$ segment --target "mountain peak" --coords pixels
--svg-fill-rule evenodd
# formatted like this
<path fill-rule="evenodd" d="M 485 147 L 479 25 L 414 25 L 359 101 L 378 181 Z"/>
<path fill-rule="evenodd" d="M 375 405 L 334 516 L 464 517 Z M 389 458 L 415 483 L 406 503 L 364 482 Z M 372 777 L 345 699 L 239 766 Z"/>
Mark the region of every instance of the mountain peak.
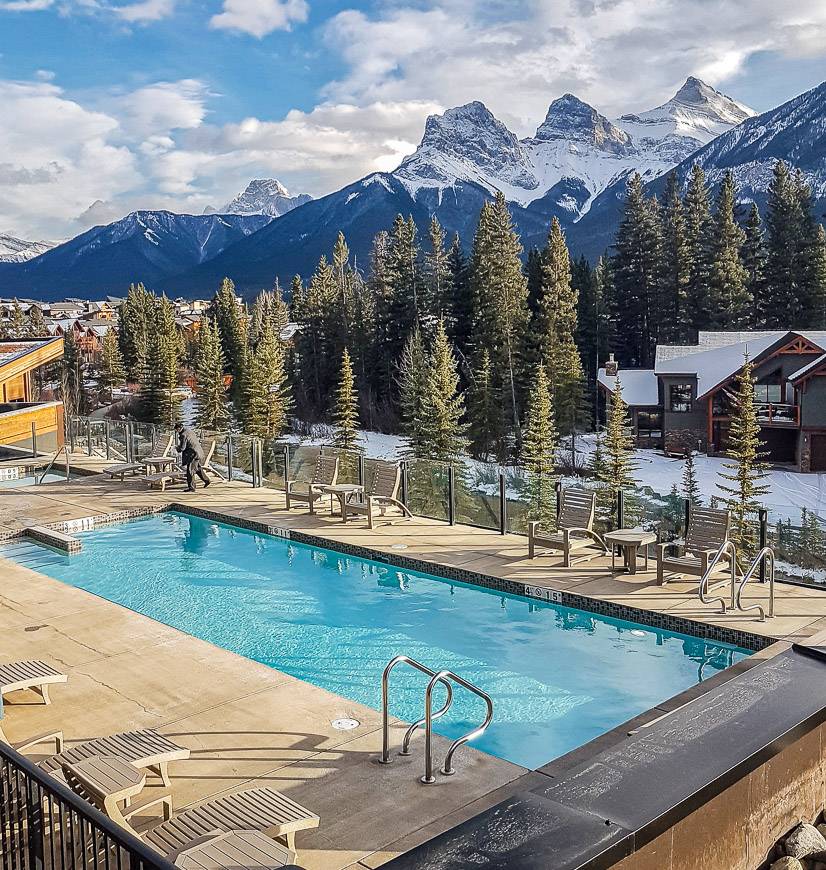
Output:
<path fill-rule="evenodd" d="M 286 187 L 277 179 L 255 179 L 250 181 L 245 190 L 224 206 L 219 212 L 226 214 L 234 214 L 247 215 L 260 214 L 272 217 L 279 217 L 296 207 L 303 204 L 312 198 L 306 194 L 300 194 L 292 197 Z"/>
<path fill-rule="evenodd" d="M 681 106 L 704 111 L 727 123 L 738 123 L 755 114 L 753 110 L 741 104 L 694 76 L 689 76 L 671 100 L 664 106 L 671 106 L 675 108 Z"/>
<path fill-rule="evenodd" d="M 590 105 L 572 94 L 567 93 L 553 101 L 550 105 L 544 121 L 537 129 L 534 141 L 549 141 L 561 139 L 586 143 L 611 153 L 625 153 L 631 149 L 631 140 L 628 134 L 615 125 Z"/>

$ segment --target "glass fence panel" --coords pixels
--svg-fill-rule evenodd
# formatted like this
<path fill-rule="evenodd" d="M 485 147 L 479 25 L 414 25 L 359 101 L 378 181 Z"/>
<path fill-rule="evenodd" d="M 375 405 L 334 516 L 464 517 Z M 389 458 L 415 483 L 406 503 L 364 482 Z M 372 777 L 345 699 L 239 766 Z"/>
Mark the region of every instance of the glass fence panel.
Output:
<path fill-rule="evenodd" d="M 557 478 L 533 474 L 523 469 L 507 469 L 506 487 L 508 518 L 508 531 L 521 534 L 527 534 L 529 521 L 540 521 L 544 531 L 553 531 L 556 527 L 556 503 L 557 499 L 556 488 Z"/>
<path fill-rule="evenodd" d="M 127 459 L 127 423 L 120 421 L 109 421 L 109 458 L 118 462 L 125 462 Z"/>
<path fill-rule="evenodd" d="M 407 507 L 414 514 L 434 519 L 445 520 L 449 519 L 449 474 L 447 465 L 427 460 L 414 460 L 407 463 Z"/>
<path fill-rule="evenodd" d="M 290 454 L 289 479 L 295 481 L 305 483 L 309 483 L 313 478 L 318 457 L 321 449 L 317 446 L 298 446 L 290 445 Z"/>
<path fill-rule="evenodd" d="M 500 520 L 499 466 L 486 463 L 471 462 L 455 466 L 455 510 L 456 522 L 491 529 L 500 530 Z"/>
<path fill-rule="evenodd" d="M 776 578 L 809 584 L 822 587 L 826 585 L 826 522 L 814 512 L 803 511 L 797 524 L 792 523 L 791 519 L 779 520 L 768 526 L 768 545 L 774 547 L 776 558 Z"/>
<path fill-rule="evenodd" d="M 657 534 L 662 542 L 674 541 L 683 536 L 685 524 L 686 500 L 676 492 L 663 496 L 646 487 L 624 492 L 624 510 L 623 525 L 627 528 L 639 527 Z"/>
<path fill-rule="evenodd" d="M 283 490 L 286 484 L 286 475 L 285 471 L 288 461 L 285 455 L 285 443 L 273 440 L 265 440 L 262 444 L 262 486 Z"/>
<path fill-rule="evenodd" d="M 132 438 L 132 451 L 133 461 L 138 462 L 142 459 L 163 453 L 168 443 L 170 431 L 150 424 L 136 422 L 131 424 Z"/>
<path fill-rule="evenodd" d="M 326 446 L 321 448 L 325 456 L 337 456 L 339 460 L 337 483 L 342 484 L 359 484 L 359 461 L 362 455 L 360 451 L 347 450 Z"/>
<path fill-rule="evenodd" d="M 253 439 L 251 436 L 239 435 L 232 435 L 233 465 L 231 479 L 251 483 L 253 483 Z"/>

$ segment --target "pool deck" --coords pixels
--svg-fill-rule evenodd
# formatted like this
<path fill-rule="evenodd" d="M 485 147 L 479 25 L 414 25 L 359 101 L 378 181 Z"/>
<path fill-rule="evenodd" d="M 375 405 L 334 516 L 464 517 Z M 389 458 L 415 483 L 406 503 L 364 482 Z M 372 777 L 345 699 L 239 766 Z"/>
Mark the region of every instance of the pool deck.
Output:
<path fill-rule="evenodd" d="M 55 688 L 49 708 L 21 695 L 7 699 L 4 725 L 12 741 L 59 726 L 71 741 L 122 730 L 153 727 L 192 748 L 192 759 L 172 765 L 173 793 L 177 808 L 238 788 L 268 784 L 286 793 L 322 817 L 319 830 L 297 835 L 298 864 L 309 869 L 372 868 L 553 773 L 534 773 L 466 747 L 457 756 L 458 775 L 426 787 L 418 783 L 422 765 L 421 749 L 385 768 L 375 763 L 382 739 L 379 713 L 0 558 L 0 659 L 44 658 L 68 670 L 69 683 Z M 780 584 L 776 596 L 777 618 L 761 623 L 749 615 L 722 616 L 697 601 L 695 583 L 673 583 L 657 588 L 653 573 L 610 574 L 610 560 L 598 559 L 564 570 L 556 553 L 527 560 L 525 539 L 418 518 L 367 528 L 363 519 L 344 525 L 327 511 L 312 517 L 304 507 L 287 512 L 280 492 L 221 482 L 191 495 L 175 485 L 165 493 L 147 491 L 140 481 L 113 482 L 96 476 L 68 482 L 0 491 L 0 532 L 176 502 L 324 537 L 330 541 L 404 555 L 497 577 L 756 633 L 775 639 L 801 641 L 826 628 L 826 592 Z M 342 717 L 356 718 L 361 725 L 350 733 L 333 730 L 331 720 Z M 441 759 L 448 742 L 436 737 L 434 758 Z M 765 601 L 767 589 L 754 587 L 747 597 Z M 394 746 L 400 742 L 403 727 L 391 728 Z"/>

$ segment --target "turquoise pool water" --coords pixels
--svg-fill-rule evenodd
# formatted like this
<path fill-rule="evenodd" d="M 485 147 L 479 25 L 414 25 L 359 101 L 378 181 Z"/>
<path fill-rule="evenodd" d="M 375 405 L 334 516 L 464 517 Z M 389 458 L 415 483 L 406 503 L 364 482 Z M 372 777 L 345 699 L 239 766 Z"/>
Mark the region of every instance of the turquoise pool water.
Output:
<path fill-rule="evenodd" d="M 495 592 L 181 514 L 167 513 L 82 533 L 83 552 L 70 558 L 35 544 L 11 544 L 0 553 L 47 575 L 89 591 L 220 646 L 374 708 L 380 708 L 380 679 L 383 668 L 396 654 L 406 653 L 434 669 L 448 668 L 486 690 L 494 699 L 494 721 L 475 747 L 534 769 L 750 654 L 746 650 L 569 608 Z M 391 712 L 409 722 L 422 716 L 425 677 L 400 666 L 392 677 Z M 436 731 L 456 738 L 479 722 L 484 714 L 483 702 L 457 688 L 451 712 L 437 723 Z"/>

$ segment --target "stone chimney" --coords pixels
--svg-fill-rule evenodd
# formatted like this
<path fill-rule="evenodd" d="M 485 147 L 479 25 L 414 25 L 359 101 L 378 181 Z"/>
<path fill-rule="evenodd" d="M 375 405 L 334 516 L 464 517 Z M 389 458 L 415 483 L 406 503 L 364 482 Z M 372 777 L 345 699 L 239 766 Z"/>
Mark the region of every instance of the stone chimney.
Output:
<path fill-rule="evenodd" d="M 613 352 L 611 353 L 608 360 L 605 364 L 605 374 L 609 377 L 613 377 L 617 375 L 618 371 L 618 364 L 615 360 Z"/>

